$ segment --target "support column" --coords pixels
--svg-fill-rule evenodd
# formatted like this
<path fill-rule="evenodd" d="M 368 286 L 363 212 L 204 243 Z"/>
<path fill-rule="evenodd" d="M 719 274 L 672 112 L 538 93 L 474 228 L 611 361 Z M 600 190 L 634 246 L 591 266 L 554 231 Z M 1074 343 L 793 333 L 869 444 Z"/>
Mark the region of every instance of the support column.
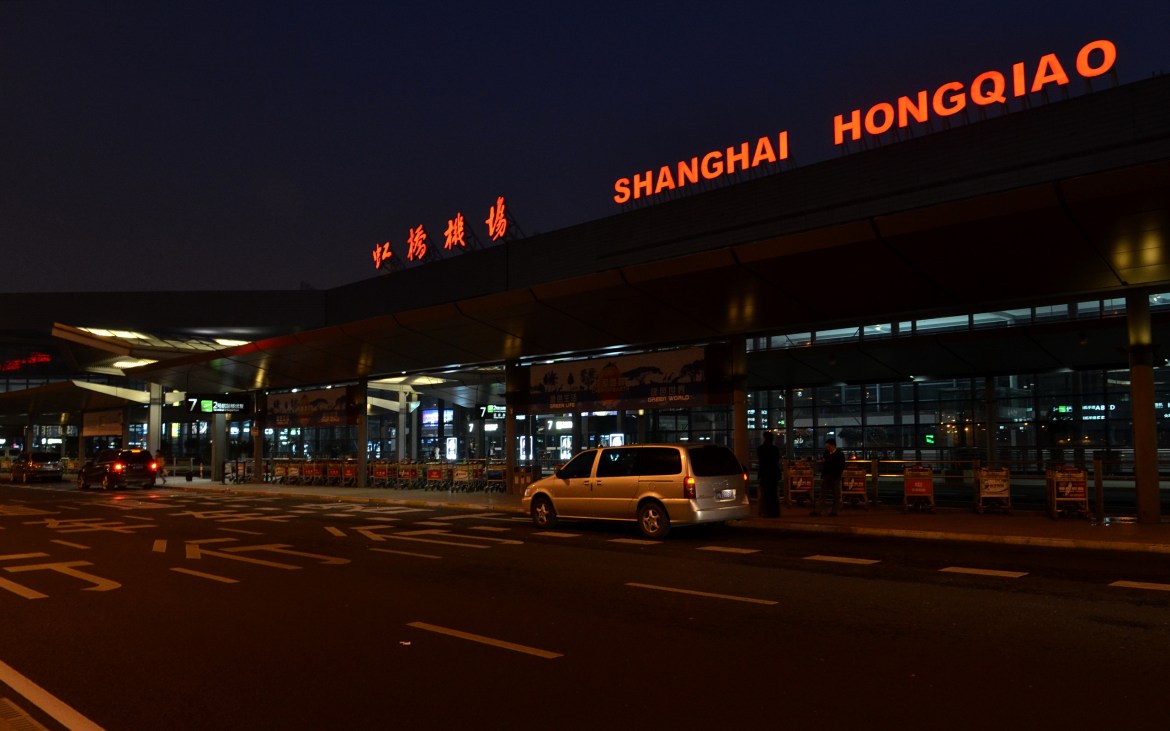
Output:
<path fill-rule="evenodd" d="M 1129 341 L 1132 423 L 1135 467 L 1137 518 L 1138 523 L 1160 523 L 1160 499 L 1157 457 L 1157 441 L 1154 378 L 1153 370 L 1154 350 L 1150 320 L 1149 296 L 1145 289 L 1127 293 L 1126 301 Z"/>
<path fill-rule="evenodd" d="M 223 463 L 228 453 L 226 434 L 226 415 L 222 413 L 215 413 L 211 415 L 212 421 L 211 452 L 211 478 L 213 482 L 222 482 L 225 476 Z"/>
<path fill-rule="evenodd" d="M 265 436 L 267 400 L 267 395 L 263 391 L 254 393 L 253 400 L 253 408 L 251 434 L 253 442 L 253 463 L 254 467 L 253 476 L 254 481 L 263 481 L 266 474 L 265 451 Z"/>
<path fill-rule="evenodd" d="M 149 400 L 147 430 L 147 445 L 151 454 L 156 454 L 161 447 L 162 429 L 162 408 L 163 388 L 161 384 L 149 383 Z"/>
<path fill-rule="evenodd" d="M 354 390 L 355 396 L 355 411 L 357 415 L 356 458 L 356 488 L 367 488 L 368 456 L 368 408 L 367 404 L 368 386 L 368 379 L 360 379 Z"/>
<path fill-rule="evenodd" d="M 746 372 L 746 348 L 747 342 L 745 338 L 740 338 L 733 343 L 732 361 L 733 399 L 733 436 L 734 452 L 745 470 L 749 468 L 750 462 L 750 457 L 747 415 Z"/>
<path fill-rule="evenodd" d="M 401 463 L 406 459 L 407 452 L 406 447 L 407 421 L 410 412 L 409 405 L 409 394 L 404 390 L 399 390 L 398 395 L 397 427 L 395 445 L 395 449 L 397 461 Z"/>
<path fill-rule="evenodd" d="M 517 443 L 518 439 L 517 416 L 522 404 L 527 404 L 526 398 L 528 383 L 528 369 L 512 364 L 505 364 L 505 403 L 506 409 L 504 451 L 506 489 L 508 494 L 514 494 L 518 469 Z M 526 419 L 527 423 L 531 424 L 531 419 Z"/>

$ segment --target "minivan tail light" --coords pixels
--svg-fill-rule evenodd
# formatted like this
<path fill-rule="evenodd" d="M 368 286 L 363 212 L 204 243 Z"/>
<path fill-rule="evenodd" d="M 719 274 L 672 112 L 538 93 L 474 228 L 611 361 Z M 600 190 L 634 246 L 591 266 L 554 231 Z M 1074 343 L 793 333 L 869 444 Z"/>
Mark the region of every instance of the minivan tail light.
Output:
<path fill-rule="evenodd" d="M 157 471 L 158 467 L 158 466 L 157 462 L 151 462 L 149 468 L 152 471 Z"/>
<path fill-rule="evenodd" d="M 125 466 L 122 462 L 115 462 L 113 465 L 113 470 L 116 472 L 122 472 Z"/>
<path fill-rule="evenodd" d="M 694 476 L 689 476 L 684 479 L 683 490 L 683 495 L 685 499 L 689 499 L 691 500 L 696 499 L 696 481 Z"/>

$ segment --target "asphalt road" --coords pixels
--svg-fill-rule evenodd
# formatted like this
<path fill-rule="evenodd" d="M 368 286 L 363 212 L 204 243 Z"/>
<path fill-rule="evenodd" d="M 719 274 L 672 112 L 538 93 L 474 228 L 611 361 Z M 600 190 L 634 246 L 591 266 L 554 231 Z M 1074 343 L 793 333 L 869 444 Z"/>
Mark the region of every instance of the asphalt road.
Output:
<path fill-rule="evenodd" d="M 0 727 L 9 707 L 50 728 L 165 729 L 746 728 L 774 725 L 792 728 L 1165 728 L 1170 717 L 1164 698 L 1170 646 L 1170 593 L 1136 585 L 1170 581 L 1170 569 L 1162 556 L 802 535 L 719 527 L 675 531 L 667 541 L 644 542 L 631 526 L 567 523 L 542 533 L 512 514 L 156 491 L 82 492 L 62 486 L 39 488 L 0 487 L 0 697 Z"/>

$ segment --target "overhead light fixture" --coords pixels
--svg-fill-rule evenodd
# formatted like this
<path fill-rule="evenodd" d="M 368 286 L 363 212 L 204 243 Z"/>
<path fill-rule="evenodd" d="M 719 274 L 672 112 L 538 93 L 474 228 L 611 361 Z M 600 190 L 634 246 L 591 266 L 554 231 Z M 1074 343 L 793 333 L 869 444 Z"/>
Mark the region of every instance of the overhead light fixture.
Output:
<path fill-rule="evenodd" d="M 137 359 L 135 360 L 120 360 L 113 363 L 113 367 L 124 370 L 139 367 L 157 362 L 156 360 L 150 359 Z"/>

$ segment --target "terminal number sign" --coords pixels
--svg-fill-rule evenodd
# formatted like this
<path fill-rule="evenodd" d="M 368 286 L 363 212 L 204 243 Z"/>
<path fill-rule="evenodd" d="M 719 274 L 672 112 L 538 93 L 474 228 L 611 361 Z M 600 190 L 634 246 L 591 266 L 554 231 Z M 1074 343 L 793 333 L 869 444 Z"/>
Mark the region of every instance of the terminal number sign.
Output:
<path fill-rule="evenodd" d="M 216 414 L 221 413 L 227 414 L 238 413 L 244 413 L 250 410 L 251 400 L 247 397 L 229 397 L 221 395 L 189 395 L 186 399 L 189 412 L 194 413 Z"/>

